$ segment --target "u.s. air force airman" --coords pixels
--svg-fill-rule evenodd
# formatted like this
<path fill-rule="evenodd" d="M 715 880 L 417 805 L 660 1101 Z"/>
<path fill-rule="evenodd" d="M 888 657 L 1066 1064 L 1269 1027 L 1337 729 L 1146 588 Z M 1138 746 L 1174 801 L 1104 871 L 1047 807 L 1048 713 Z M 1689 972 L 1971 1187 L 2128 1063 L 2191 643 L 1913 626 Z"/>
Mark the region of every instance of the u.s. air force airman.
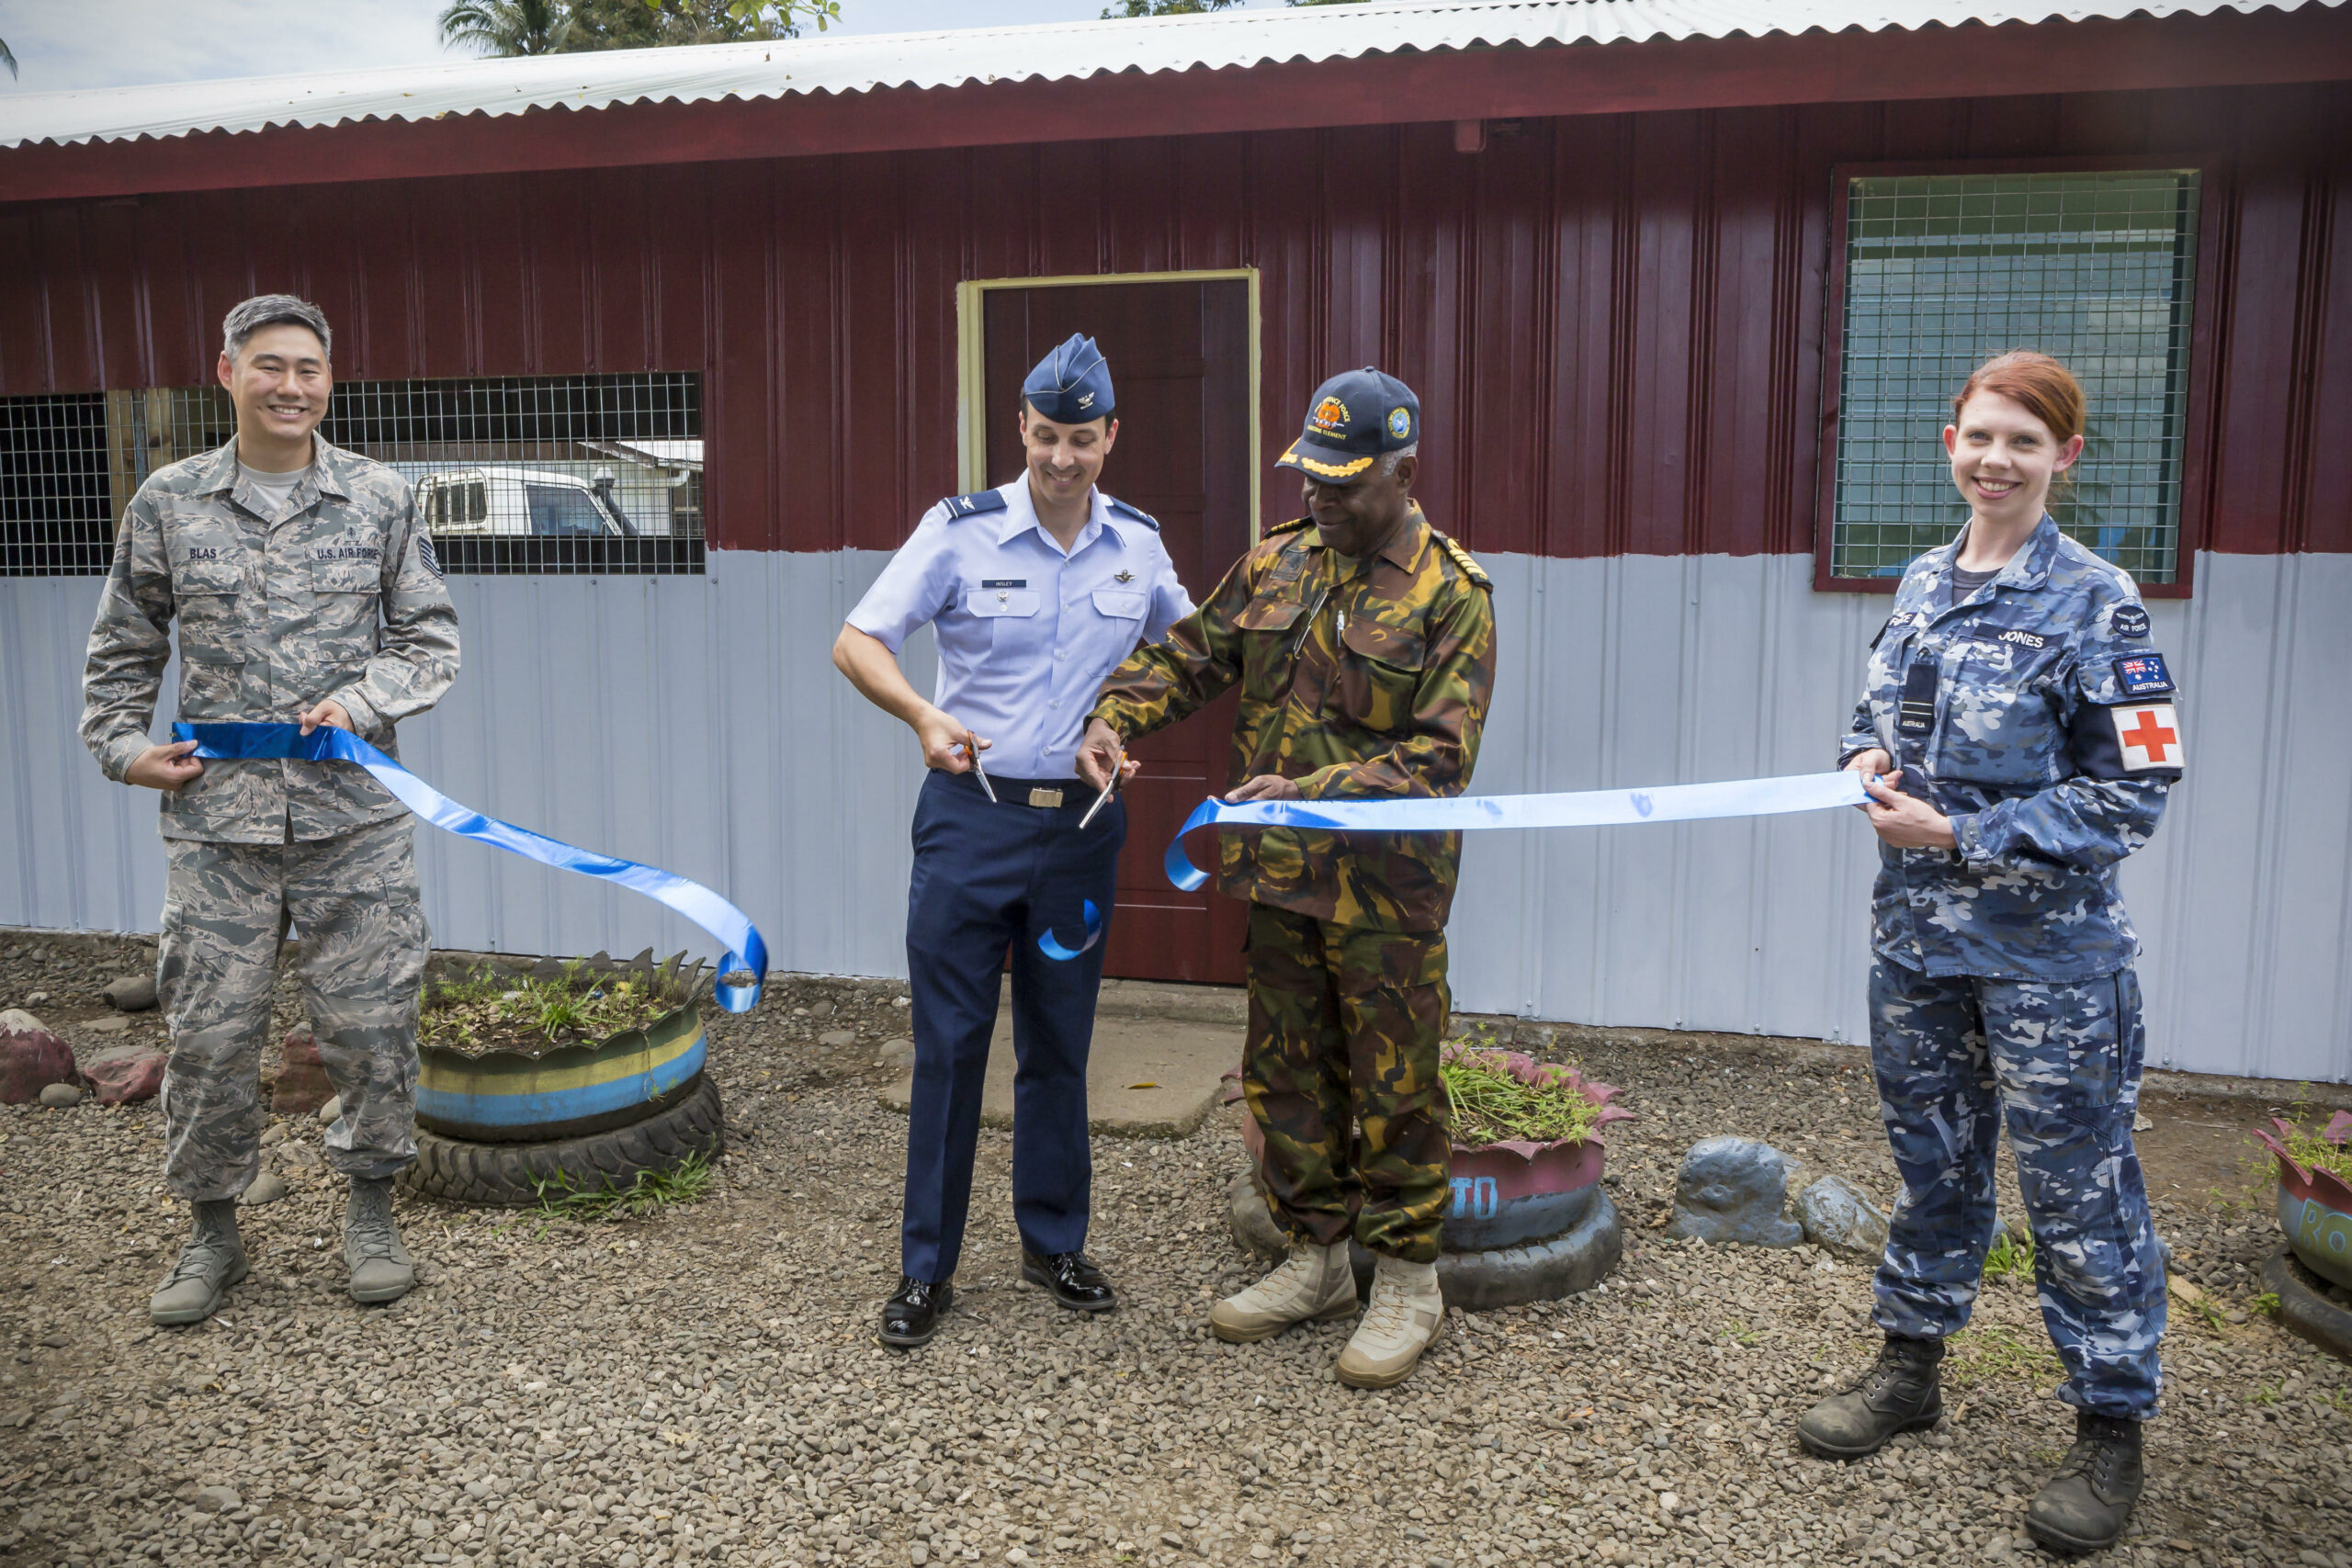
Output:
<path fill-rule="evenodd" d="M 1213 1329 L 1227 1341 L 1262 1340 L 1302 1320 L 1343 1317 L 1356 1307 L 1348 1248 L 1351 1235 L 1375 1256 L 1373 1297 L 1336 1371 L 1351 1386 L 1385 1387 L 1408 1376 L 1443 1320 L 1435 1269 L 1451 1161 L 1438 1055 L 1450 1005 L 1444 932 L 1459 860 L 1459 834 L 1344 835 L 1272 829 L 1225 837 L 1215 878 L 1218 892 L 1250 901 L 1247 942 L 1250 1022 L 1242 1087 L 1266 1145 L 1261 1171 L 1276 1219 L 1294 1240 L 1290 1258 L 1268 1279 L 1211 1310 Z M 1430 797 L 1459 795 L 1470 780 L 1491 691 L 1495 637 L 1488 581 L 1468 554 L 1431 527 L 1411 495 L 1421 422 L 1417 398 L 1399 381 L 1370 368 L 1336 377 L 1317 391 L 1302 435 L 1279 461 L 1302 473 L 1307 516 L 1270 531 L 1165 642 L 1136 649 L 1102 686 L 1079 765 L 1091 783 L 1107 779 L 1129 741 L 1182 718 L 1238 682 L 1242 691 L 1229 767 L 1230 799 Z"/>
<path fill-rule="evenodd" d="M 448 688 L 459 663 L 457 617 L 408 483 L 385 466 L 338 449 L 313 435 L 331 396 L 330 327 L 315 307 L 287 296 L 262 296 L 229 312 L 218 372 L 236 408 L 237 437 L 217 451 L 159 469 L 128 504 L 87 651 L 82 736 L 110 779 L 163 790 L 161 829 L 170 856 L 157 979 L 172 1042 L 163 1093 L 168 1189 L 195 1206 L 194 1235 L 150 1304 L 154 1322 L 183 1325 L 208 1317 L 247 1269 L 233 1202 L 258 1173 L 258 1073 L 283 933 L 300 931 L 298 968 L 324 1068 L 341 1096 L 342 1114 L 325 1137 L 329 1163 L 351 1180 L 345 1247 L 356 1300 L 390 1302 L 413 1284 L 413 1269 L 391 1219 L 391 1179 L 414 1158 L 415 1021 L 427 943 L 405 809 L 359 768 L 286 760 L 198 761 L 192 742 L 153 745 L 147 734 L 178 621 L 181 718 L 335 724 L 392 752 L 394 722 L 430 707 Z"/>
<path fill-rule="evenodd" d="M 1888 1336 L 1875 1367 L 1799 1421 L 1798 1437 L 1815 1454 L 1855 1459 L 1941 1416 L 1937 1371 L 1945 1339 L 1967 1324 L 1996 1219 L 1995 1163 L 2004 1118 L 2015 1150 L 2045 1325 L 2068 1373 L 2059 1396 L 2077 1408 L 2077 1442 L 2027 1510 L 2026 1529 L 2047 1547 L 2073 1552 L 2107 1547 L 2122 1532 L 2142 1486 L 2141 1424 L 2156 1414 L 2165 1308 L 2164 1268 L 2132 1134 L 2143 1060 L 2137 942 L 2117 888 L 2116 867 L 2152 836 L 2183 764 L 2175 685 L 2132 577 L 2060 531 L 2044 509 L 2052 480 L 2083 449 L 2084 396 L 2071 374 L 2045 355 L 2016 353 L 1988 362 L 1963 387 L 1943 436 L 1971 518 L 1958 538 L 1910 565 L 1873 652 L 1840 762 L 1865 773 L 1883 857 L 1872 901 L 1871 1051 L 1886 1124 L 1905 1187 L 1876 1280 L 1876 1321 Z"/>

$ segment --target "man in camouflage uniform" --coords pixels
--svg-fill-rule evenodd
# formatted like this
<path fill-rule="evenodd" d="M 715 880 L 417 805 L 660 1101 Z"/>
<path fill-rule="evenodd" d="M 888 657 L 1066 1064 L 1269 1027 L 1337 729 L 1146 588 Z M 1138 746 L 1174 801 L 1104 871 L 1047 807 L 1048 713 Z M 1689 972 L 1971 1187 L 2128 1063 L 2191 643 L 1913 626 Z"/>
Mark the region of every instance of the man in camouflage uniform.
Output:
<path fill-rule="evenodd" d="M 1864 694 L 1841 747 L 1841 763 L 1873 774 L 1871 815 L 1884 842 L 1873 896 L 1872 1060 L 1904 1189 L 1873 1289 L 1887 1347 L 1864 1380 L 1817 1406 L 1797 1425 L 1804 1446 L 1822 1456 L 1854 1459 L 1941 1416 L 1937 1373 L 1943 1341 L 1968 1323 L 1996 1218 L 1995 1157 L 2004 1118 L 2016 1155 L 2044 1324 L 2068 1373 L 2058 1396 L 2079 1411 L 2077 1447 L 2027 1513 L 2028 1529 L 2058 1550 L 2088 1550 L 2119 1532 L 2141 1485 L 2138 1425 L 2156 1414 L 2166 1306 L 2163 1262 L 2132 1136 L 2144 1052 L 2134 935 L 2117 886 L 2116 867 L 2151 838 L 2182 764 L 2176 690 L 2131 577 L 2059 531 L 2047 516 L 2004 568 L 1981 574 L 1956 570 L 1962 540 L 1925 553 L 1908 570 L 1872 650 Z"/>
<path fill-rule="evenodd" d="M 414 1269 L 391 1221 L 391 1179 L 414 1158 L 415 1023 L 427 943 L 405 809 L 359 768 L 291 760 L 198 761 L 192 742 L 151 745 L 147 733 L 178 618 L 181 719 L 274 721 L 345 727 L 392 753 L 394 721 L 430 707 L 450 685 L 459 661 L 456 615 L 407 482 L 385 467 L 314 436 L 331 395 L 330 328 L 315 307 L 287 296 L 262 296 L 230 311 L 217 372 L 237 410 L 238 435 L 224 448 L 157 470 L 128 504 L 87 652 L 82 736 L 110 779 L 163 790 L 161 830 L 170 853 L 157 981 L 172 1042 L 163 1092 L 168 1188 L 195 1207 L 195 1234 L 150 1304 L 157 1324 L 200 1322 L 247 1271 L 233 1202 L 258 1173 L 258 1060 L 269 1028 L 280 941 L 289 925 L 300 933 L 298 969 L 325 1071 L 341 1095 L 341 1115 L 324 1138 L 330 1163 L 352 1181 L 345 1247 L 356 1300 L 390 1302 L 411 1288 Z"/>
<path fill-rule="evenodd" d="M 1223 837 L 1216 890 L 1250 902 L 1247 943 L 1250 1022 L 1242 1086 L 1266 1146 L 1261 1168 L 1274 1216 L 1295 1243 L 1289 1259 L 1264 1281 L 1211 1309 L 1213 1329 L 1229 1342 L 1261 1340 L 1301 1320 L 1341 1318 L 1355 1310 L 1351 1235 L 1376 1258 L 1372 1302 L 1336 1370 L 1352 1387 L 1388 1387 L 1408 1376 L 1442 1323 L 1435 1265 L 1449 1179 L 1448 1111 L 1437 1067 L 1450 1002 L 1444 935 L 1459 861 L 1459 834 L 1348 835 L 1273 829 Z M 1229 771 L 1233 800 L 1429 797 L 1458 795 L 1469 782 L 1491 693 L 1494 633 L 1489 582 L 1469 555 L 1431 527 L 1411 498 L 1420 418 L 1417 399 L 1401 382 L 1369 368 L 1335 378 L 1317 390 L 1303 434 L 1279 462 L 1302 473 L 1308 516 L 1272 530 L 1165 642 L 1137 649 L 1104 683 L 1080 758 L 1080 773 L 1100 788 L 1131 740 L 1184 717 L 1238 682 L 1243 689 Z"/>

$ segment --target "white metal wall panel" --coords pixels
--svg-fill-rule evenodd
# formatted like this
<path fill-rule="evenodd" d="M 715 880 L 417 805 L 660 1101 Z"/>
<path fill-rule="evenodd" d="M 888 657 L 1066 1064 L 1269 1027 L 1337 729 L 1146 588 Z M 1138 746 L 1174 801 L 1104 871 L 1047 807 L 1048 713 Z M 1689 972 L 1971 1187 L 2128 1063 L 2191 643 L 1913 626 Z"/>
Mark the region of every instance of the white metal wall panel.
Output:
<path fill-rule="evenodd" d="M 885 556 L 714 553 L 707 579 L 453 579 L 466 637 L 463 674 L 442 708 L 402 728 L 407 761 L 457 799 L 582 845 L 664 866 L 719 888 L 753 916 L 780 970 L 901 975 L 903 904 L 917 761 L 902 728 L 865 704 L 830 667 L 831 638 Z M 2154 844 L 2127 865 L 2124 888 L 2143 935 L 2154 1063 L 2194 1070 L 2318 1080 L 2352 1077 L 2352 717 L 2336 675 L 2352 664 L 2352 556 L 2204 556 L 2193 601 L 2153 604 L 2157 643 L 2177 665 L 2194 766 Z M 1872 839 L 1858 818 L 1831 815 L 1470 839 L 1451 943 L 1461 1007 L 1576 1021 L 1860 1039 Z M 1498 696 L 1475 786 L 1480 794 L 1578 789 L 1798 773 L 1824 766 L 1842 728 L 1883 599 L 1814 592 L 1806 557 L 1539 558 L 1490 557 L 1501 634 Z M 97 584 L 70 580 L 0 580 L 0 721 L 12 739 L 0 762 L 0 924 L 152 931 L 161 904 L 163 863 L 148 800 L 104 783 L 74 738 L 81 655 Z M 419 834 L 429 912 L 440 944 L 530 953 L 707 949 L 707 939 L 642 899 L 427 831 Z M 928 690 L 933 660 L 926 638 L 909 648 L 910 675 Z"/>

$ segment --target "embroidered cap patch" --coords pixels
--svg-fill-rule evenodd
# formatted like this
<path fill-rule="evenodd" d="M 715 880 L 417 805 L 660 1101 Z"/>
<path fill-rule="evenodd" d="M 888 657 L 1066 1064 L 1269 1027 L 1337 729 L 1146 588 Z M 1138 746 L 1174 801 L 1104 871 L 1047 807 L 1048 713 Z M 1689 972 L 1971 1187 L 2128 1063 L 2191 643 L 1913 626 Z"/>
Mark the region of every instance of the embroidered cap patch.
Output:
<path fill-rule="evenodd" d="M 2113 665 L 2122 694 L 2130 698 L 2174 693 L 2176 688 L 2168 674 L 2164 658 L 2160 653 L 2151 652 L 2116 659 Z"/>

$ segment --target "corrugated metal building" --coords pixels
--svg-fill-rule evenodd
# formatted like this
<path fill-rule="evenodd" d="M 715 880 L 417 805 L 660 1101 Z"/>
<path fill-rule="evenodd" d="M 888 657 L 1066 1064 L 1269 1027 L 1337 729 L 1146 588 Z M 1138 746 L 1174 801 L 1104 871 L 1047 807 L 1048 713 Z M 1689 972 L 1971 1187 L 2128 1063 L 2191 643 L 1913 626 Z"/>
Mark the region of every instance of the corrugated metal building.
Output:
<path fill-rule="evenodd" d="M 0 105 L 0 389 L 15 478 L 0 469 L 0 924 L 152 930 L 163 882 L 148 799 L 105 784 L 74 738 L 80 662 L 111 517 L 141 472 L 220 434 L 204 398 L 222 310 L 265 288 L 317 299 L 338 326 L 336 436 L 397 460 L 589 473 L 627 444 L 700 439 L 702 461 L 623 476 L 673 492 L 671 536 L 580 547 L 490 540 L 456 587 L 468 644 L 457 693 L 401 736 L 411 765 L 468 803 L 571 840 L 705 879 L 750 909 L 785 969 L 899 973 L 913 749 L 832 672 L 825 650 L 848 608 L 930 501 L 1012 473 L 1003 426 L 1032 347 L 1084 325 L 1112 351 L 1127 423 L 1105 484 L 1156 513 L 1196 595 L 1292 493 L 1269 466 L 1325 373 L 1377 361 L 1422 394 L 1427 506 L 1495 575 L 1502 657 L 1480 793 L 1736 778 L 1826 765 L 1899 560 L 1959 524 L 1933 441 L 1952 367 L 2023 340 L 2092 367 L 2094 458 L 2064 521 L 2138 573 L 2183 682 L 2197 767 L 2125 885 L 2143 935 L 2154 1056 L 2199 1071 L 2352 1077 L 2352 14 L 2335 3 L 2049 7 L 1616 0 L 1463 1 L 450 65 L 438 71 L 15 96 Z M 1459 1006 L 1580 1021 L 1859 1038 L 1871 837 L 1844 816 L 1472 840 L 1453 933 Z M 437 941 L 526 953 L 701 943 L 639 902 L 429 834 L 423 847 Z M 1166 888 L 1157 853 L 1223 762 L 1214 712 L 1164 739 L 1138 791 L 1113 972 L 1236 979 L 1233 911 Z"/>

